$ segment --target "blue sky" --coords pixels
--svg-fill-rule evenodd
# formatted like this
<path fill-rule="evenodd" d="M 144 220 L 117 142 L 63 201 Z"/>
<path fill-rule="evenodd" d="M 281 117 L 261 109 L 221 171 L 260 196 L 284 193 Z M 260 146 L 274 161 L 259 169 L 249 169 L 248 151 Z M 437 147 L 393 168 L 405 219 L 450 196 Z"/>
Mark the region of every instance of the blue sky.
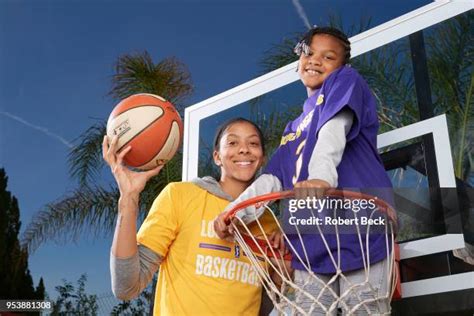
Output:
<path fill-rule="evenodd" d="M 16 1 L 2 0 L 0 4 L 0 167 L 5 168 L 9 178 L 9 189 L 19 200 L 23 230 L 40 207 L 58 199 L 77 185 L 68 175 L 67 155 L 76 138 L 99 119 L 107 118 L 115 103 L 107 94 L 111 86 L 110 79 L 116 59 L 123 54 L 148 50 L 155 61 L 174 55 L 189 67 L 195 87 L 195 93 L 184 101 L 185 105 L 190 105 L 257 77 L 262 70 L 257 66 L 265 51 L 284 37 L 305 29 L 305 25 L 292 0 L 220 1 L 215 0 L 135 1 L 22 0 Z M 55 287 L 64 278 L 75 282 L 83 272 L 90 276 L 86 287 L 90 293 L 100 294 L 110 292 L 108 256 L 112 236 L 97 239 L 84 238 L 73 244 L 61 245 L 46 243 L 30 256 L 30 267 L 36 285 L 41 275 L 51 296 L 56 297 Z M 325 25 L 330 13 L 341 15 L 346 25 L 357 24 L 362 17 L 371 18 L 373 27 L 430 2 L 418 0 L 375 1 L 371 0 L 312 0 L 300 2 L 311 24 Z M 108 172 L 104 177 L 104 182 L 113 182 Z"/>

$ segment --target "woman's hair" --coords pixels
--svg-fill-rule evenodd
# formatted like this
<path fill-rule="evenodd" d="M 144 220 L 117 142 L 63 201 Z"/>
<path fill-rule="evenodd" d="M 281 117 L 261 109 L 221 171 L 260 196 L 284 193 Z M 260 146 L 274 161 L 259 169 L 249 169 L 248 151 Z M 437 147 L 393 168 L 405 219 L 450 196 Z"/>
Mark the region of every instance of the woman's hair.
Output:
<path fill-rule="evenodd" d="M 245 122 L 246 123 L 250 124 L 256 129 L 261 145 L 263 153 L 265 154 L 265 146 L 264 137 L 262 132 L 260 128 L 253 122 L 244 118 L 240 117 L 236 118 L 235 118 L 228 120 L 221 125 L 219 127 L 215 135 L 213 148 L 215 151 L 219 151 L 220 147 L 220 141 L 224 133 L 227 129 L 228 128 L 235 123 Z"/>
<path fill-rule="evenodd" d="M 310 46 L 314 35 L 320 34 L 324 34 L 332 36 L 338 39 L 341 43 L 345 51 L 345 55 L 344 64 L 347 64 L 349 62 L 351 55 L 351 45 L 347 35 L 338 29 L 333 27 L 314 27 L 308 31 L 304 34 L 302 38 L 297 44 L 294 49 L 294 51 L 299 57 L 302 53 L 308 55 L 310 51 Z"/>

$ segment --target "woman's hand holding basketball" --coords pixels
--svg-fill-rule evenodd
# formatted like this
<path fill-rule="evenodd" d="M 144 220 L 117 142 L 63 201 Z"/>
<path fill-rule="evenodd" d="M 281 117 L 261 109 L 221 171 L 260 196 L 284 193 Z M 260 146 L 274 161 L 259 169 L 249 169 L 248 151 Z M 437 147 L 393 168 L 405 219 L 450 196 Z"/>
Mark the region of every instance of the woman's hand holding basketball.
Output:
<path fill-rule="evenodd" d="M 113 174 L 117 182 L 121 196 L 130 196 L 138 199 L 139 194 L 143 191 L 148 180 L 152 177 L 158 175 L 163 166 L 162 165 L 150 170 L 142 172 L 137 172 L 130 169 L 123 164 L 123 157 L 132 149 L 130 145 L 118 153 L 117 148 L 118 137 L 116 135 L 109 144 L 107 136 L 104 136 L 102 147 L 103 158 L 110 167 Z"/>

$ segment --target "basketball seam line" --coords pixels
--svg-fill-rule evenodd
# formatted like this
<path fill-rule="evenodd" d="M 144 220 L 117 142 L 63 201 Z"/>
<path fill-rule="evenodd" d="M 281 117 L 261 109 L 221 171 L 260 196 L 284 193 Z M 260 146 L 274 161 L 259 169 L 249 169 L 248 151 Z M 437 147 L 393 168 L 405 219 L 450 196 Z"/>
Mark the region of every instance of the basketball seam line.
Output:
<path fill-rule="evenodd" d="M 134 139 L 137 137 L 145 130 L 150 126 L 160 119 L 163 115 L 164 116 L 165 111 L 163 111 L 163 113 L 158 117 L 151 122 L 140 130 L 139 131 L 138 133 L 131 138 L 130 138 L 128 142 L 121 146 L 117 151 L 119 151 L 121 150 Z M 134 109 L 142 107 L 153 106 L 157 106 L 155 105 L 141 105 L 127 110 L 120 113 L 119 115 L 120 115 Z"/>
<path fill-rule="evenodd" d="M 152 161 L 161 150 L 163 148 L 160 148 L 153 156 L 153 158 L 138 167 L 139 168 L 146 165 L 147 164 Z M 168 137 L 169 137 L 172 130 L 173 124 L 175 121 L 177 124 L 178 126 L 178 133 L 179 131 L 179 122 L 178 124 L 177 121 L 173 120 L 171 125 L 171 129 L 168 130 L 168 134 L 166 135 L 166 139 L 168 139 Z M 174 141 L 173 139 L 173 144 L 171 145 L 174 145 Z M 166 140 L 165 143 L 166 145 Z"/>

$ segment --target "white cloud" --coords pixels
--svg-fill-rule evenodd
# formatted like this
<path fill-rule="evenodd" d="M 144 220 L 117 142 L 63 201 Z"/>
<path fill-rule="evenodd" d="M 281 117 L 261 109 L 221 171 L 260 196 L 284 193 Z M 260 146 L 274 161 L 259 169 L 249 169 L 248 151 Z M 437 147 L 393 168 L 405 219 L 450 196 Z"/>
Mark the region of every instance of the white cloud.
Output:
<path fill-rule="evenodd" d="M 299 1 L 300 0 L 292 0 L 293 4 L 294 5 L 296 9 L 298 14 L 307 28 L 310 29 L 311 29 L 311 25 L 305 12 L 304 9 Z"/>
<path fill-rule="evenodd" d="M 21 123 L 26 126 L 34 129 L 39 131 L 44 134 L 50 137 L 60 141 L 63 144 L 69 148 L 73 148 L 75 146 L 74 145 L 62 137 L 54 133 L 50 132 L 47 128 L 33 124 L 27 121 L 22 118 L 5 111 L 0 111 L 0 115 L 1 114 L 14 120 Z"/>

